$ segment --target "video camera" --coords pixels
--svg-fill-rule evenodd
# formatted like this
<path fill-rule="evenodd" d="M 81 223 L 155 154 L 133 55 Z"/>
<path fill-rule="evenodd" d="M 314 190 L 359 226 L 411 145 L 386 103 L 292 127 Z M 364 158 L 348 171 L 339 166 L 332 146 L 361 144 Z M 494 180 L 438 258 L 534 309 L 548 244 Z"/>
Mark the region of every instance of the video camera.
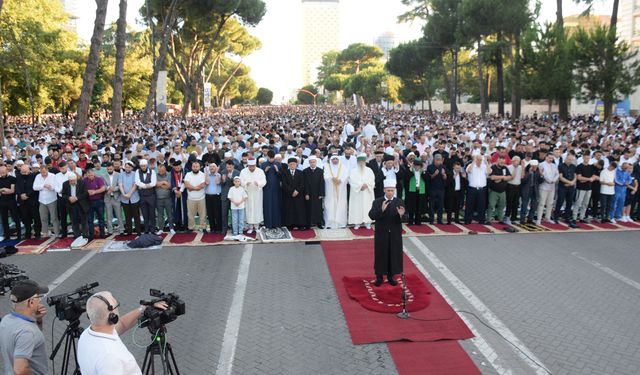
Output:
<path fill-rule="evenodd" d="M 185 304 L 176 293 L 171 293 L 167 294 L 155 289 L 150 289 L 150 295 L 156 298 L 150 301 L 140 300 L 141 305 L 147 306 L 143 313 L 140 325 L 141 328 L 148 327 L 149 331 L 154 334 L 165 325 L 177 319 L 178 316 L 185 314 Z M 166 310 L 159 309 L 153 306 L 155 303 L 163 301 L 168 305 Z"/>
<path fill-rule="evenodd" d="M 19 269 L 17 266 L 8 264 L 0 264 L 0 296 L 5 295 L 7 291 L 11 290 L 11 289 L 16 282 L 28 279 L 27 275 L 22 275 L 26 272 Z"/>
<path fill-rule="evenodd" d="M 86 312 L 86 305 L 87 301 L 91 295 L 94 288 L 98 286 L 98 281 L 81 286 L 72 292 L 49 297 L 47 299 L 47 303 L 50 307 L 55 305 L 55 311 L 56 315 L 59 320 L 72 322 L 78 320 L 82 313 Z"/>

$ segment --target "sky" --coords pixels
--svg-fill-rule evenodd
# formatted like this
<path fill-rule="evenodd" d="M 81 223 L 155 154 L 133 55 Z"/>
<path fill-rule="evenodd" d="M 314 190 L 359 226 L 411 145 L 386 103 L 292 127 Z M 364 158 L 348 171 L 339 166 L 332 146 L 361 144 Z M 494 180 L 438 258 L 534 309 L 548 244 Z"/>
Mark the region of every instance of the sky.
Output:
<path fill-rule="evenodd" d="M 301 53 L 300 30 L 301 0 L 264 0 L 267 7 L 267 14 L 256 28 L 250 28 L 250 32 L 261 40 L 263 47 L 247 58 L 245 62 L 251 69 L 251 75 L 259 87 L 265 87 L 274 91 L 274 104 L 288 100 L 294 90 L 301 86 L 301 78 L 300 57 Z M 397 43 L 419 38 L 422 24 L 418 22 L 410 23 L 397 23 L 397 17 L 408 9 L 400 0 L 340 0 L 341 49 L 352 43 L 359 42 L 373 44 L 376 37 L 389 30 L 395 34 Z M 74 12 L 78 17 L 77 22 L 78 32 L 81 38 L 88 41 L 91 37 L 95 15 L 95 2 L 90 0 L 65 0 L 73 4 Z M 143 5 L 144 0 L 128 0 L 127 19 L 131 27 L 140 28 L 138 9 Z M 555 21 L 556 0 L 542 0 L 540 21 Z M 586 7 L 576 5 L 574 0 L 563 0 L 563 11 L 565 16 L 581 13 Z M 596 0 L 594 6 L 594 14 L 611 14 L 611 5 L 609 1 Z M 118 14 L 118 0 L 110 0 L 107 15 L 107 24 L 116 21 Z"/>

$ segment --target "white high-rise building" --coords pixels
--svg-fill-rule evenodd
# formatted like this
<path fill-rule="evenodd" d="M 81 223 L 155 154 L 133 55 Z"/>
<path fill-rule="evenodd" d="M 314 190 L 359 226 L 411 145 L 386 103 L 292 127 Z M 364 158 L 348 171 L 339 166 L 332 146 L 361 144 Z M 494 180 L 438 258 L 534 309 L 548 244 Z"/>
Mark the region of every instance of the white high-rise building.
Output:
<path fill-rule="evenodd" d="M 62 3 L 66 12 L 69 13 L 69 27 L 78 34 L 78 25 L 77 21 L 79 17 L 79 7 L 78 5 L 80 0 L 62 0 Z"/>
<path fill-rule="evenodd" d="M 392 31 L 387 31 L 382 34 L 375 39 L 374 44 L 380 48 L 384 53 L 384 60 L 388 60 L 391 49 L 395 48 L 397 44 L 396 41 L 395 35 Z"/>
<path fill-rule="evenodd" d="M 322 60 L 322 55 L 326 52 L 332 50 L 339 50 L 340 46 L 340 23 L 339 0 L 302 0 L 302 81 L 303 85 L 312 84 L 316 84 L 318 68 L 321 64 Z"/>
<path fill-rule="evenodd" d="M 618 15 L 616 29 L 618 37 L 624 40 L 636 48 L 640 46 L 640 0 L 622 0 L 619 2 Z"/>

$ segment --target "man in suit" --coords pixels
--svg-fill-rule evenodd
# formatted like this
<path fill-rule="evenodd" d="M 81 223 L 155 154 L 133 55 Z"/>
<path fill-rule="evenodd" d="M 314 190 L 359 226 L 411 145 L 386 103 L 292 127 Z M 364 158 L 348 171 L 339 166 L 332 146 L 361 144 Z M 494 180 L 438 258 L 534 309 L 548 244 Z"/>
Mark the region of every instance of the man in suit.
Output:
<path fill-rule="evenodd" d="M 281 181 L 282 179 L 283 203 L 283 223 L 290 230 L 295 227 L 301 230 L 306 230 L 307 224 L 305 205 L 304 182 L 303 172 L 297 169 L 298 161 L 295 157 L 288 159 L 288 169 L 282 171 Z"/>
<path fill-rule="evenodd" d="M 375 151 L 375 158 L 369 161 L 366 165 L 373 171 L 375 178 L 375 183 L 374 194 L 375 198 L 383 197 L 383 183 L 385 176 L 382 172 L 384 151 L 381 149 Z"/>
<path fill-rule="evenodd" d="M 68 181 L 65 181 L 62 186 L 61 194 L 63 199 L 66 203 L 66 207 L 71 217 L 71 221 L 75 239 L 79 237 L 89 238 L 88 227 L 88 222 L 87 218 L 90 206 L 88 197 L 89 197 L 88 193 L 84 184 L 75 174 L 71 174 Z"/>
<path fill-rule="evenodd" d="M 467 182 L 467 178 L 466 171 L 462 169 L 461 163 L 457 160 L 453 162 L 452 170 L 450 172 L 450 178 L 446 179 L 445 203 L 447 214 L 447 224 L 451 224 L 454 221 L 459 224 L 460 222 L 459 214 L 464 202 L 464 191 L 466 190 Z"/>
<path fill-rule="evenodd" d="M 104 197 L 104 202 L 105 206 L 107 223 L 106 224 L 108 235 L 114 233 L 113 226 L 113 213 L 117 219 L 118 229 L 121 235 L 123 231 L 123 227 L 120 198 L 119 180 L 120 174 L 114 170 L 113 163 L 109 162 L 106 167 L 107 172 L 103 177 L 105 183 L 106 193 Z"/>
<path fill-rule="evenodd" d="M 387 279 L 390 285 L 394 286 L 398 284 L 392 277 L 403 272 L 402 218 L 405 214 L 405 208 L 402 200 L 394 197 L 396 193 L 396 186 L 397 182 L 388 178 L 384 183 L 384 195 L 373 202 L 372 207 L 369 213 L 369 217 L 376 222 L 375 226 L 374 245 L 374 269 L 376 276 L 375 286 L 380 286 L 383 281 L 383 275 L 387 274 Z"/>
<path fill-rule="evenodd" d="M 16 192 L 18 203 L 18 207 L 22 222 L 25 228 L 25 238 L 28 239 L 32 237 L 32 228 L 36 238 L 40 238 L 41 228 L 41 223 L 39 215 L 39 201 L 38 203 L 39 192 L 32 189 L 36 174 L 32 173 L 28 164 L 24 164 L 20 166 L 20 172 L 16 176 Z"/>
<path fill-rule="evenodd" d="M 172 165 L 171 176 L 171 194 L 173 219 L 174 225 L 174 229 L 179 230 L 185 230 L 187 227 L 188 218 L 187 211 L 187 191 L 184 186 L 184 178 L 185 174 L 182 168 L 182 162 L 179 160 L 174 160 Z"/>

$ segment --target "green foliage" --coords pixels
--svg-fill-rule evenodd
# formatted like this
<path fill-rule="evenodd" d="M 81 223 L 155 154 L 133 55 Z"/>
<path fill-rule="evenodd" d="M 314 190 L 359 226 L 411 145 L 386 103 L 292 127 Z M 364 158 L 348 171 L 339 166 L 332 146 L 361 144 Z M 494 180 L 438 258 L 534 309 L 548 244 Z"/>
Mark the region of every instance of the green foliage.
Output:
<path fill-rule="evenodd" d="M 259 87 L 256 97 L 256 101 L 261 105 L 270 105 L 273 99 L 273 92 L 270 90 L 266 88 L 261 87 L 260 89 Z"/>
<path fill-rule="evenodd" d="M 640 85 L 640 61 L 635 57 L 639 54 L 637 50 L 632 51 L 630 46 L 625 42 L 619 42 L 614 32 L 610 32 L 608 27 L 601 26 L 589 32 L 580 29 L 574 36 L 575 40 L 575 64 L 574 68 L 576 85 L 579 89 L 577 94 L 581 99 L 588 100 L 602 99 L 609 106 L 633 92 L 636 86 Z"/>
<path fill-rule="evenodd" d="M 84 54 L 78 52 L 76 36 L 66 28 L 68 17 L 60 2 L 47 0 L 6 0 L 4 4 L 0 21 L 0 73 L 2 77 L 4 109 L 9 114 L 16 115 L 30 112 L 29 91 L 34 99 L 34 114 L 40 114 L 48 110 L 68 110 L 69 104 L 77 100 L 82 83 L 81 78 L 84 62 Z"/>
<path fill-rule="evenodd" d="M 307 105 L 314 104 L 314 95 L 318 95 L 318 91 L 316 87 L 312 85 L 306 85 L 299 90 L 297 94 L 297 104 L 305 104 Z M 317 96 L 316 98 L 316 104 L 317 102 Z"/>
<path fill-rule="evenodd" d="M 354 94 L 362 96 L 366 103 L 369 104 L 379 102 L 382 98 L 387 99 L 392 102 L 397 102 L 399 99 L 399 91 L 401 84 L 399 77 L 392 76 L 382 69 L 378 68 L 369 68 L 349 77 L 345 83 L 344 91 L 345 95 L 350 96 Z"/>

